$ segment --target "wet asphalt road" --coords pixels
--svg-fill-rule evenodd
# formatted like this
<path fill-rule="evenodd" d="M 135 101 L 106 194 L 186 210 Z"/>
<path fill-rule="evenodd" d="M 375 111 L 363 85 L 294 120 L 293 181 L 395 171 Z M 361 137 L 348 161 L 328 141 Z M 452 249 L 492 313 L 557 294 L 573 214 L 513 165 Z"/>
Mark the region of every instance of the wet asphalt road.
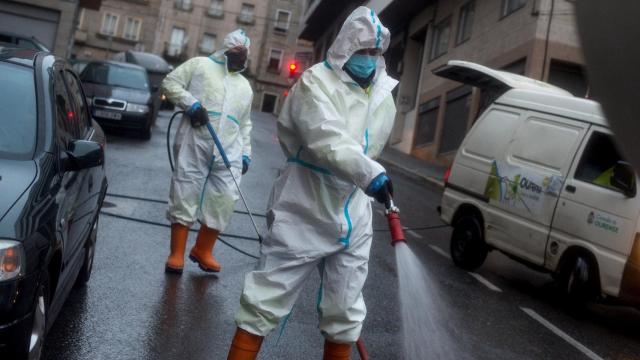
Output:
<path fill-rule="evenodd" d="M 182 277 L 166 276 L 162 269 L 168 252 L 169 230 L 163 227 L 138 223 L 103 215 L 100 220 L 98 244 L 92 278 L 87 289 L 73 292 L 49 334 L 46 345 L 47 359 L 224 359 L 235 328 L 233 314 L 237 308 L 244 274 L 253 268 L 256 261 L 218 242 L 214 252 L 224 268 L 219 275 L 205 274 L 189 261 Z M 550 277 L 534 272 L 496 252 L 490 254 L 486 263 L 473 275 L 453 266 L 448 256 L 449 228 L 406 233 L 412 248 L 427 267 L 430 286 L 447 306 L 440 309 L 414 309 L 445 314 L 446 323 L 437 324 L 438 336 L 448 336 L 458 348 L 456 353 L 470 359 L 640 359 L 640 311 L 626 308 L 593 305 L 585 312 L 577 313 L 565 307 Z M 110 193 L 131 195 L 163 200 L 168 196 L 170 173 L 166 152 L 165 139 L 169 113 L 161 113 L 151 141 L 145 142 L 125 133 L 108 132 L 107 162 Z M 386 232 L 375 232 L 372 249 L 369 276 L 364 291 L 368 309 L 363 334 L 371 359 L 400 359 L 402 352 L 395 257 Z M 315 274 L 309 280 L 285 328 L 274 331 L 265 341 L 260 359 L 321 359 L 323 340 L 318 330 L 315 304 L 319 278 Z M 264 213 L 272 182 L 284 162 L 275 134 L 275 118 L 256 112 L 254 119 L 252 168 L 242 181 L 242 187 L 256 213 Z M 435 208 L 440 201 L 440 190 L 416 183 L 398 174 L 391 173 L 404 225 L 410 227 L 440 224 Z M 136 218 L 165 223 L 165 204 L 108 197 L 103 211 Z M 236 213 L 226 233 L 254 236 L 248 217 Z M 257 242 L 225 237 L 233 245 L 252 254 L 258 254 Z M 384 229 L 386 225 L 380 212 L 375 211 L 373 228 Z M 264 233 L 264 218 L 258 218 L 259 225 Z M 424 359 L 431 359 L 428 348 L 424 350 Z M 195 238 L 192 233 L 188 246 L 192 245 Z M 240 201 L 236 209 L 243 210 Z"/>

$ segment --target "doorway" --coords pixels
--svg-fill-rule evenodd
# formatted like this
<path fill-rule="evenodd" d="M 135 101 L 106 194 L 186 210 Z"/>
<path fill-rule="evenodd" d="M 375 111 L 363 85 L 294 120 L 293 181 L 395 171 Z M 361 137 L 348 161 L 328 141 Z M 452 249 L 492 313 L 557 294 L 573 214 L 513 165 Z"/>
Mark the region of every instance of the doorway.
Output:
<path fill-rule="evenodd" d="M 275 111 L 276 105 L 278 98 L 278 96 L 273 94 L 265 93 L 263 95 L 261 110 L 263 112 L 270 113 L 274 113 Z"/>

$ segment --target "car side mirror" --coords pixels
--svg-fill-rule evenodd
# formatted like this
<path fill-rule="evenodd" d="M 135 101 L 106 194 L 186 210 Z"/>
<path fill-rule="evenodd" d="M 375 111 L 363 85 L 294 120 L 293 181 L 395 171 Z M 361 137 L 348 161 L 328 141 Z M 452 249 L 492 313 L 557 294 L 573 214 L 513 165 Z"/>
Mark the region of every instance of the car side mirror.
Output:
<path fill-rule="evenodd" d="M 611 185 L 618 189 L 622 191 L 625 196 L 632 198 L 636 196 L 637 191 L 636 178 L 635 171 L 629 163 L 623 161 L 619 161 L 615 166 L 611 178 Z"/>
<path fill-rule="evenodd" d="M 90 168 L 100 166 L 104 163 L 104 150 L 101 144 L 92 141 L 78 140 L 74 140 L 69 144 L 69 149 L 62 154 L 61 162 L 64 171 L 76 171 Z"/>

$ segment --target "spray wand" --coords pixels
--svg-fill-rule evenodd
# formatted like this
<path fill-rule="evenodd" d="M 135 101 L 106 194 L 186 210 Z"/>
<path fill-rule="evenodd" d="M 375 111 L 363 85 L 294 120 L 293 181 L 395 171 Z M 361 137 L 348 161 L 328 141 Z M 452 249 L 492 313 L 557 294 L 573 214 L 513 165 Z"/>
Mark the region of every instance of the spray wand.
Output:
<path fill-rule="evenodd" d="M 406 242 L 402 225 L 401 225 L 399 213 L 400 212 L 399 208 L 395 206 L 393 200 L 390 200 L 388 205 L 385 211 L 387 217 L 389 228 L 391 235 L 391 245 L 394 246 L 400 242 Z"/>

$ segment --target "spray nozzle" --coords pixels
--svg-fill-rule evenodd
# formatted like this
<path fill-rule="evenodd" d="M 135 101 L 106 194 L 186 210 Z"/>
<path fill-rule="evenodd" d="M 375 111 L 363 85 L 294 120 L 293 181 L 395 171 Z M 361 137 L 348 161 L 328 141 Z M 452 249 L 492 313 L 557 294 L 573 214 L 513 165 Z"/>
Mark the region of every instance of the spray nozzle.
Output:
<path fill-rule="evenodd" d="M 391 245 L 394 246 L 399 242 L 406 242 L 402 225 L 401 224 L 399 214 L 399 208 L 394 205 L 393 200 L 390 200 L 385 212 L 387 217 L 389 228 L 391 235 Z"/>

